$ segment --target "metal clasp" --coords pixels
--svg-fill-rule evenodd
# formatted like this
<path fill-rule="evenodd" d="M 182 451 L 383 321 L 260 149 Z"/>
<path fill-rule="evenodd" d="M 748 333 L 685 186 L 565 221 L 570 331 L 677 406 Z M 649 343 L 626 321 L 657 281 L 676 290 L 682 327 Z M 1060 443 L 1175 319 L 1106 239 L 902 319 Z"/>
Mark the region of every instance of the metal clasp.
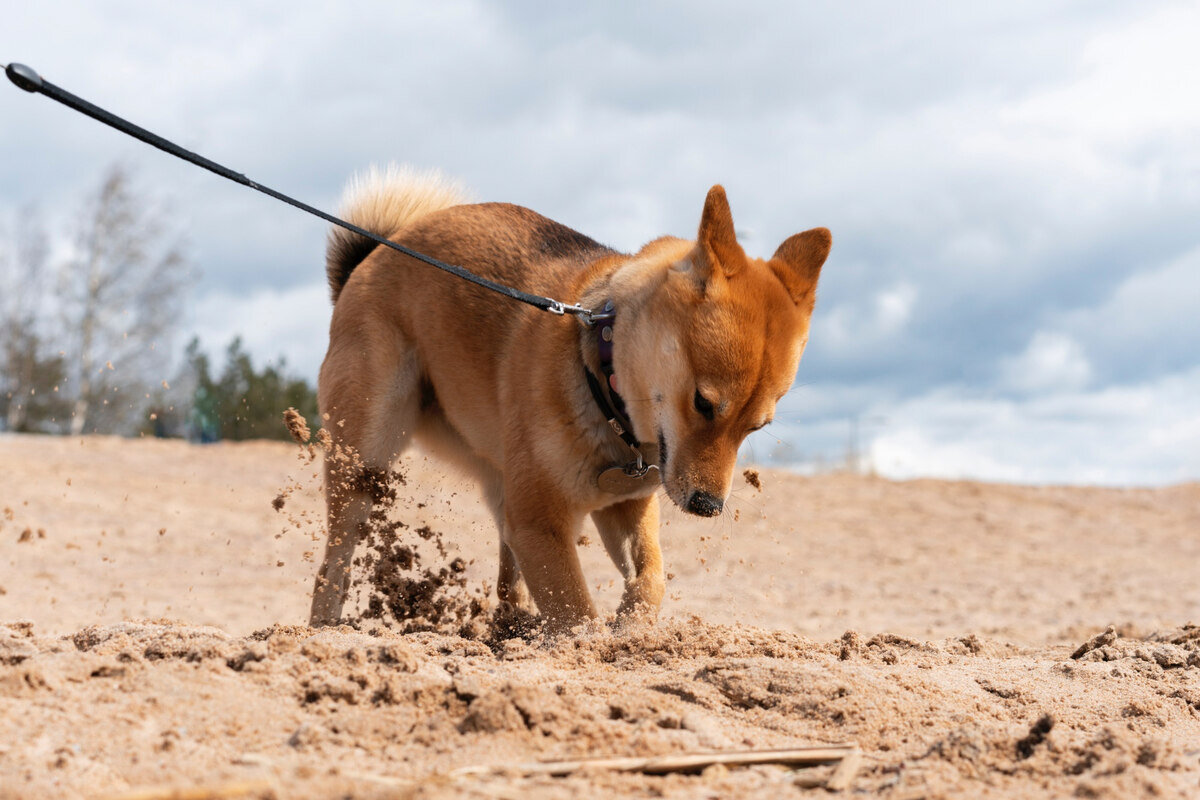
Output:
<path fill-rule="evenodd" d="M 590 328 L 601 322 L 615 319 L 616 315 L 614 303 L 609 299 L 604 305 L 600 312 L 590 311 L 585 315 L 584 320 L 586 326 Z"/>
<path fill-rule="evenodd" d="M 578 316 L 583 324 L 588 327 L 592 327 L 597 321 L 612 318 L 615 314 L 602 312 L 598 313 L 584 307 L 578 303 L 568 305 L 560 301 L 552 300 L 551 304 L 546 310 L 559 316 L 567 314 Z"/>

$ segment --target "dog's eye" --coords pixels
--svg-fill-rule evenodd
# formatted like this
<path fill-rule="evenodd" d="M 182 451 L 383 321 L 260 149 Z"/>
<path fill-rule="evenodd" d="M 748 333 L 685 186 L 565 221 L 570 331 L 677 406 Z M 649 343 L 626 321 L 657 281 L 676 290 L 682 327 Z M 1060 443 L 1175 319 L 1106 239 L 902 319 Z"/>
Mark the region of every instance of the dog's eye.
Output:
<path fill-rule="evenodd" d="M 714 417 L 714 405 L 698 391 L 697 389 L 694 396 L 694 405 L 697 411 L 706 419 L 711 421 Z"/>

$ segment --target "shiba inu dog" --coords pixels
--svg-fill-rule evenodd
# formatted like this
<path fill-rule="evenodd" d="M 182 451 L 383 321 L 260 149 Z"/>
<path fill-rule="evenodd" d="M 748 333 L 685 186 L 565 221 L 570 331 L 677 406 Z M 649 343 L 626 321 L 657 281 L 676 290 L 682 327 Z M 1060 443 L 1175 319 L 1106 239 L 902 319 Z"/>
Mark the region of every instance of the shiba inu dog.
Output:
<path fill-rule="evenodd" d="M 830 231 L 819 227 L 789 237 L 768 260 L 748 257 L 739 245 L 725 191 L 716 185 L 707 194 L 695 240 L 660 237 L 633 254 L 619 253 L 526 208 L 502 203 L 467 204 L 456 188 L 435 177 L 395 170 L 372 173 L 349 187 L 342 215 L 351 222 L 420 252 L 508 285 L 607 312 L 592 326 L 529 308 L 338 228 L 330 236 L 326 265 L 334 302 L 329 348 L 320 372 L 318 400 L 334 445 L 356 454 L 353 460 L 326 458 L 325 488 L 330 536 L 315 586 L 310 619 L 313 625 L 337 623 L 348 588 L 351 557 L 377 496 L 372 488 L 413 438 L 477 478 L 499 528 L 499 598 L 521 606 L 531 598 L 550 627 L 561 630 L 596 615 L 574 546 L 585 516 L 591 516 L 607 551 L 626 581 L 619 615 L 656 615 L 664 592 L 656 489 L 687 512 L 702 516 L 719 515 L 730 490 L 738 447 L 748 434 L 770 422 L 777 402 L 789 390 L 807 342 L 819 273 L 832 245 Z"/>

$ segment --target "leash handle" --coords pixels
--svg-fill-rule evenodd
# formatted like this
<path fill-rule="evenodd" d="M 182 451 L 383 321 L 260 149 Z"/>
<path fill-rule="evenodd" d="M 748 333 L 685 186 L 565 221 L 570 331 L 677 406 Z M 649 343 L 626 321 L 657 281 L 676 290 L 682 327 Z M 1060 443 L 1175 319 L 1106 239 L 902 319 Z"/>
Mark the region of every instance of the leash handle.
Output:
<path fill-rule="evenodd" d="M 33 69 L 23 64 L 9 63 L 4 69 L 11 82 L 26 92 L 42 94 L 66 106 L 147 144 L 234 182 L 253 189 L 408 256 L 487 289 L 556 315 L 577 315 L 590 325 L 594 315 L 590 309 L 522 291 L 493 281 L 457 265 L 449 264 L 394 242 L 249 179 L 244 175 L 186 149 L 85 100 L 45 80 Z"/>

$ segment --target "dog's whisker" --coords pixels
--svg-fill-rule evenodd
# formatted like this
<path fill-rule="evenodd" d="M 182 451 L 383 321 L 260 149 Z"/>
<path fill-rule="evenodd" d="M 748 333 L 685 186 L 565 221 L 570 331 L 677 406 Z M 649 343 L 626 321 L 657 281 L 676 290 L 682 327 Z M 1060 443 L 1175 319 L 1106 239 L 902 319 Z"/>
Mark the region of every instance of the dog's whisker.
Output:
<path fill-rule="evenodd" d="M 756 503 L 748 497 L 738 495 L 739 490 L 732 491 L 730 496 L 731 500 L 735 500 L 739 503 L 744 503 L 753 507 L 756 512 L 762 513 L 762 506 Z"/>

